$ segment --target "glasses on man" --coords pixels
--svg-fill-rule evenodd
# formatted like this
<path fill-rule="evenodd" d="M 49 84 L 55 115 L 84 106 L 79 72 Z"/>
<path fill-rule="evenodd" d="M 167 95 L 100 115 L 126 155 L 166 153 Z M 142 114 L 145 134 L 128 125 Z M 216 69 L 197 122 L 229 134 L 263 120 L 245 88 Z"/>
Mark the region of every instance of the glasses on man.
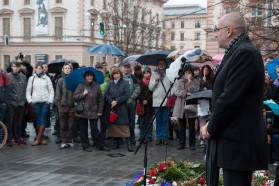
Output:
<path fill-rule="evenodd" d="M 228 28 L 230 26 L 224 26 L 226 27 L 218 28 L 215 24 L 214 30 L 212 31 L 217 32 L 218 32 L 222 29 Z"/>

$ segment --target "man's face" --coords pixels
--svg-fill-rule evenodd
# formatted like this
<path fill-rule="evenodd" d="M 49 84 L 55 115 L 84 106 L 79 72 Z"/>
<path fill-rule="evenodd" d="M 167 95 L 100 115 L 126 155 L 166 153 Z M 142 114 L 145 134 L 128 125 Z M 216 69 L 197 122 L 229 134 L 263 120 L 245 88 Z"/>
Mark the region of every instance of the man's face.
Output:
<path fill-rule="evenodd" d="M 130 66 L 124 66 L 123 69 L 123 73 L 126 74 L 130 73 L 131 71 L 131 70 Z"/>
<path fill-rule="evenodd" d="M 158 69 L 160 70 L 164 70 L 166 68 L 166 64 L 164 60 L 160 60 L 159 62 L 158 60 Z"/>
<path fill-rule="evenodd" d="M 46 73 L 48 72 L 48 67 L 45 63 L 43 66 L 43 72 Z"/>
<path fill-rule="evenodd" d="M 66 75 L 70 73 L 71 71 L 71 67 L 69 65 L 65 65 L 63 68 L 64 75 L 65 73 Z"/>
<path fill-rule="evenodd" d="M 13 73 L 17 73 L 16 74 L 19 72 L 20 68 L 21 67 L 19 67 L 14 64 L 11 66 Z"/>
<path fill-rule="evenodd" d="M 227 26 L 223 24 L 222 23 L 220 20 L 216 29 L 216 36 L 215 36 L 218 42 L 219 46 L 219 47 L 224 49 L 227 48 L 227 34 L 226 36 L 227 30 Z"/>

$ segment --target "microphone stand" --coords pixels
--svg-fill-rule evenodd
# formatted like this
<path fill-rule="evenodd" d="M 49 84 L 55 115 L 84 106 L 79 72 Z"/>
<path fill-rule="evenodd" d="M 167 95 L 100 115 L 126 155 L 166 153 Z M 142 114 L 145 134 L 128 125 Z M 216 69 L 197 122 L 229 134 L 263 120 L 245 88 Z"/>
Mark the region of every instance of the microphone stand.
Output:
<path fill-rule="evenodd" d="M 136 149 L 134 153 L 135 154 L 137 154 L 138 150 L 140 149 L 142 144 L 144 143 L 145 144 L 144 155 L 144 181 L 143 179 L 144 183 L 144 186 L 146 186 L 147 167 L 147 148 L 148 140 L 146 138 L 148 132 L 151 127 L 152 126 L 155 119 L 158 114 L 159 111 L 167 97 L 168 97 L 169 93 L 171 90 L 174 84 L 177 79 L 176 77 L 173 83 L 172 82 L 170 88 L 168 90 L 161 103 L 160 104 L 159 108 L 157 109 L 154 115 L 145 132 L 144 133 L 143 137 L 140 142 L 138 147 Z"/>

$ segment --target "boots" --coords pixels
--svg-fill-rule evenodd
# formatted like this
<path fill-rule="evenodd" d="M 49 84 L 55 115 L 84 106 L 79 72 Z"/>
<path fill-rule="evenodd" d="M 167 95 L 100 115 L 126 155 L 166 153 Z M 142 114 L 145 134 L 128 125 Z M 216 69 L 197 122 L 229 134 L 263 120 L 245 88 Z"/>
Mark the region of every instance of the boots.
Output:
<path fill-rule="evenodd" d="M 120 141 L 119 138 L 114 138 L 114 144 L 115 144 L 113 148 L 114 149 L 118 149 L 120 145 Z"/>
<path fill-rule="evenodd" d="M 126 137 L 126 139 L 125 137 L 127 145 L 127 149 L 129 152 L 133 152 L 133 150 L 132 143 L 130 137 Z"/>

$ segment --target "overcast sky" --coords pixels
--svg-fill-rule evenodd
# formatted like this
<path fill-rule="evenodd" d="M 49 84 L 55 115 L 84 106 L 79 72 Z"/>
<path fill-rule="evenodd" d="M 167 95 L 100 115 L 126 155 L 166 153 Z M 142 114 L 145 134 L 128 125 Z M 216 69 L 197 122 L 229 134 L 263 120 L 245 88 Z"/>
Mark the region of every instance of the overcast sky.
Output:
<path fill-rule="evenodd" d="M 207 7 L 207 0 L 170 0 L 164 5 L 172 5 L 187 4 L 198 4 L 204 7 Z"/>

